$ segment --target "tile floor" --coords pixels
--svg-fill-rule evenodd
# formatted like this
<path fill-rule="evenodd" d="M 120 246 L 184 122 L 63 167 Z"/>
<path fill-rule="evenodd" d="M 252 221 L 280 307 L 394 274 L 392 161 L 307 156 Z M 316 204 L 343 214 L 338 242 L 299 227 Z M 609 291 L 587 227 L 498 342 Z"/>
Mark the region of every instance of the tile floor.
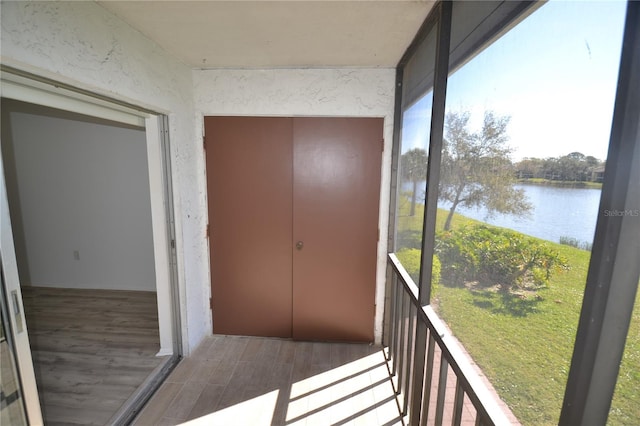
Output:
<path fill-rule="evenodd" d="M 364 344 L 298 342 L 282 339 L 216 335 L 208 338 L 192 355 L 181 362 L 135 420 L 135 425 L 295 425 L 403 425 L 394 392 L 381 348 Z"/>

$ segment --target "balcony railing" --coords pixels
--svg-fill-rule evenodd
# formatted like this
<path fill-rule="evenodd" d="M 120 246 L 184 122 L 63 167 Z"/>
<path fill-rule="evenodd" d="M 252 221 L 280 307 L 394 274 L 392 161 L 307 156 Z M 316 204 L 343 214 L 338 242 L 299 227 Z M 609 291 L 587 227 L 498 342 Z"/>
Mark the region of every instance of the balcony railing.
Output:
<path fill-rule="evenodd" d="M 418 297 L 418 289 L 395 255 L 388 254 L 388 275 L 391 286 L 391 296 L 387 307 L 390 313 L 387 331 L 387 360 L 390 371 L 394 377 L 393 381 L 402 415 L 407 417 L 410 425 L 442 424 L 463 425 L 503 425 L 510 424 L 509 420 L 459 345 L 430 305 L 421 306 Z"/>

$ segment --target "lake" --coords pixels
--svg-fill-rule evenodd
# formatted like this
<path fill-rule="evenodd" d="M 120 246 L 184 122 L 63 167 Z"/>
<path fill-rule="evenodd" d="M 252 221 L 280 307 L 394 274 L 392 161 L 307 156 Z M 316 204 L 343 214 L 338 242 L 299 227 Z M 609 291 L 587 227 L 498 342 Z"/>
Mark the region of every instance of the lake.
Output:
<path fill-rule="evenodd" d="M 594 235 L 601 193 L 601 189 L 565 188 L 537 185 L 516 185 L 516 188 L 523 189 L 529 201 L 534 207 L 529 216 L 520 218 L 509 215 L 496 214 L 492 217 L 487 217 L 486 209 L 468 209 L 460 207 L 456 208 L 457 213 L 498 226 L 509 228 L 536 237 L 555 242 L 559 242 L 560 237 L 571 237 L 583 242 L 592 243 Z M 448 208 L 450 204 L 439 202 L 439 207 Z"/>

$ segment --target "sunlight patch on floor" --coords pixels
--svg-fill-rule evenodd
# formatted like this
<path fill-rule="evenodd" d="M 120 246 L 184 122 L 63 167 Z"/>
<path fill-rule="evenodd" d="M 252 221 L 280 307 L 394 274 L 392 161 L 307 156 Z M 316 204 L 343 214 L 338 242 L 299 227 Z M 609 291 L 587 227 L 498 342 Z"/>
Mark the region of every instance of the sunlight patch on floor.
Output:
<path fill-rule="evenodd" d="M 167 394 L 158 396 L 173 401 L 169 410 L 161 411 L 155 416 L 157 420 L 149 417 L 154 413 L 152 409 L 146 413 L 148 423 L 194 426 L 205 425 L 297 426 L 302 425 L 338 425 L 389 426 L 402 424 L 384 353 L 347 344 L 301 343 L 296 346 L 295 356 L 290 360 L 290 364 L 280 364 L 268 361 L 271 352 L 265 352 L 264 358 L 236 362 L 224 367 L 231 376 L 225 379 L 227 384 L 206 384 L 192 381 L 202 379 L 201 370 L 195 370 L 184 385 L 178 382 L 166 387 Z M 179 396 L 195 385 L 205 386 L 195 399 Z M 226 377 L 220 374 L 213 374 L 206 378 L 221 381 Z M 267 348 L 256 344 L 262 339 L 252 339 L 251 344 L 256 348 Z M 249 354 L 246 344 L 242 351 L 245 357 Z M 244 372 L 253 363 L 251 371 Z M 167 403 L 159 403 L 163 408 Z"/>
<path fill-rule="evenodd" d="M 278 397 L 279 390 L 275 390 L 267 393 L 201 417 L 181 424 L 187 426 L 219 425 L 223 426 L 230 425 L 271 425 Z"/>
<path fill-rule="evenodd" d="M 352 424 L 373 425 L 384 424 L 398 418 L 398 411 L 393 391 L 381 353 L 376 353 L 352 362 L 300 381 L 293 384 L 286 419 L 286 425 L 326 425 L 328 421 L 332 424 Z"/>

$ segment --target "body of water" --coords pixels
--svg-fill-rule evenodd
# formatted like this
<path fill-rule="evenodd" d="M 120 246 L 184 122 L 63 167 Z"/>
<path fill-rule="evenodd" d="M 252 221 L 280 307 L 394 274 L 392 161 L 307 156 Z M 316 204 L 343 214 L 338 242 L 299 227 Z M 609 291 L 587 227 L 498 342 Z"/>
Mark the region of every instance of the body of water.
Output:
<path fill-rule="evenodd" d="M 601 189 L 565 188 L 537 185 L 516 185 L 518 189 L 523 189 L 529 201 L 534 206 L 529 216 L 519 217 L 509 215 L 495 214 L 489 217 L 485 208 L 471 209 L 460 207 L 456 208 L 457 213 L 498 226 L 509 228 L 533 236 L 555 242 L 559 242 L 560 237 L 571 237 L 583 242 L 592 243 L 594 235 L 601 193 Z M 451 204 L 440 202 L 438 206 L 447 210 Z"/>

